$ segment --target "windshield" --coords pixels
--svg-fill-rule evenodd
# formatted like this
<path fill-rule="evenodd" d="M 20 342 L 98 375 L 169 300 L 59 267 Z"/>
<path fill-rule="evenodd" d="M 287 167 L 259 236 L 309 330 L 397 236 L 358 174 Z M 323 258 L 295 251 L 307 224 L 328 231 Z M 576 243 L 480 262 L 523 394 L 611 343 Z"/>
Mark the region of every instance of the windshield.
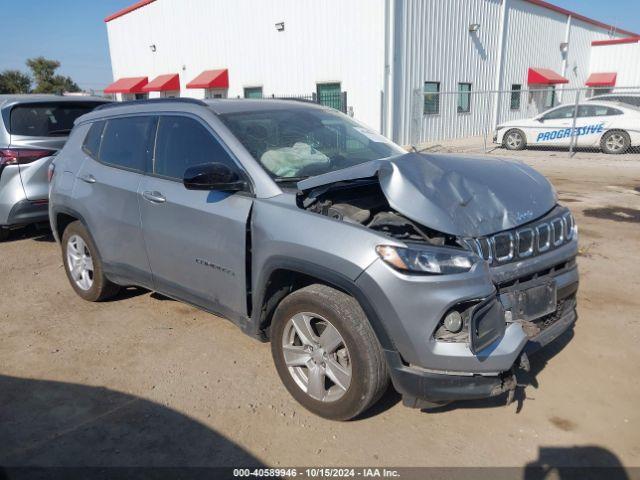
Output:
<path fill-rule="evenodd" d="M 265 110 L 224 114 L 220 116 L 222 120 L 243 145 L 277 182 L 305 178 L 341 169 L 365 162 L 401 154 L 406 152 L 382 136 L 357 123 L 344 115 L 334 111 L 312 108 L 291 108 L 293 109 Z"/>
<path fill-rule="evenodd" d="M 91 111 L 97 106 L 103 104 L 98 102 L 53 102 L 48 103 L 20 104 L 13 107 L 11 111 L 10 124 L 10 133 L 13 135 L 43 137 L 60 136 L 67 136 L 73 127 L 74 122 L 78 117 Z"/>

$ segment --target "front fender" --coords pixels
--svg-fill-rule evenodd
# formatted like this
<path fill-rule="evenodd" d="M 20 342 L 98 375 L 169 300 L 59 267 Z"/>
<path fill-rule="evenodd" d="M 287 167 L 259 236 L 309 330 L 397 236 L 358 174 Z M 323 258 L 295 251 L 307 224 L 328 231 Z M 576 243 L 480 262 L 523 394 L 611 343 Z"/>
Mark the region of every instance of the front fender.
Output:
<path fill-rule="evenodd" d="M 282 270 L 303 274 L 347 292 L 359 301 L 380 341 L 384 348 L 391 348 L 391 343 L 367 296 L 356 283 L 358 278 L 378 257 L 374 247 L 380 244 L 401 244 L 358 225 L 354 225 L 300 209 L 290 195 L 284 194 L 280 198 L 256 200 L 251 221 L 251 252 L 250 271 L 252 297 L 251 334 L 258 336 L 265 319 L 263 308 L 268 300 L 266 294 L 270 279 L 275 271 Z"/>

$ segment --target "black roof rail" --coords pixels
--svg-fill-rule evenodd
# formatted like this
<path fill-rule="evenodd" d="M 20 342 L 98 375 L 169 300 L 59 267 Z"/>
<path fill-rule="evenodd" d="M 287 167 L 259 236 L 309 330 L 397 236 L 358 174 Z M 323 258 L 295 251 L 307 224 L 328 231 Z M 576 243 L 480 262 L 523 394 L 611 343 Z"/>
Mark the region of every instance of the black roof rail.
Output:
<path fill-rule="evenodd" d="M 142 105 L 148 104 L 163 103 L 185 103 L 198 105 L 203 106 L 209 106 L 203 101 L 198 99 L 192 98 L 158 98 L 156 99 L 132 100 L 128 101 L 118 102 L 112 102 L 101 105 L 94 109 L 94 111 L 104 110 L 106 109 L 123 106 Z"/>

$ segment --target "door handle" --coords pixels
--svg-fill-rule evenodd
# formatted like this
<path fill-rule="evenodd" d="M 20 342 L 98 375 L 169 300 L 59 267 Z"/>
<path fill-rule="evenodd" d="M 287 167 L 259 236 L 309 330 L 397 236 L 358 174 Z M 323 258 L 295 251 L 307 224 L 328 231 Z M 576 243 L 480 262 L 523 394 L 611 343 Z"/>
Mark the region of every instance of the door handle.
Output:
<path fill-rule="evenodd" d="M 87 183 L 91 184 L 96 183 L 96 178 L 91 174 L 87 174 L 89 175 L 80 176 L 79 179 Z"/>
<path fill-rule="evenodd" d="M 147 200 L 153 203 L 164 203 L 166 202 L 166 198 L 160 192 L 156 191 L 146 191 L 141 195 Z"/>

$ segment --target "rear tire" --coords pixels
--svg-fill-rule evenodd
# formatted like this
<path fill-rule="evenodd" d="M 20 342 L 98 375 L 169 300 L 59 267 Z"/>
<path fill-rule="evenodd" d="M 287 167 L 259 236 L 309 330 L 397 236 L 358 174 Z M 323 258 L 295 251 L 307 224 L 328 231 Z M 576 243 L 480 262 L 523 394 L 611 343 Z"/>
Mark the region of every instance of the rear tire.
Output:
<path fill-rule="evenodd" d="M 0 242 L 2 242 L 8 239 L 9 235 L 9 230 L 2 227 L 0 227 Z"/>
<path fill-rule="evenodd" d="M 523 131 L 519 129 L 511 129 L 504 133 L 502 145 L 505 149 L 514 151 L 521 150 L 525 149 L 527 144 L 526 137 Z"/>
<path fill-rule="evenodd" d="M 276 309 L 271 327 L 271 342 L 272 354 L 277 371 L 287 390 L 300 404 L 313 413 L 325 418 L 335 420 L 348 420 L 354 418 L 375 403 L 387 389 L 389 376 L 388 369 L 381 347 L 361 307 L 353 297 L 325 285 L 315 284 L 296 291 L 285 298 Z"/>
<path fill-rule="evenodd" d="M 622 154 L 627 152 L 631 145 L 630 135 L 626 132 L 621 130 L 613 130 L 605 133 L 601 138 L 600 145 L 603 152 L 609 154 Z"/>
<path fill-rule="evenodd" d="M 109 281 L 104 275 L 102 262 L 97 249 L 89 233 L 81 222 L 76 221 L 69 224 L 64 231 L 61 242 L 65 271 L 72 287 L 79 296 L 87 301 L 96 302 L 108 299 L 116 295 L 121 287 Z"/>

